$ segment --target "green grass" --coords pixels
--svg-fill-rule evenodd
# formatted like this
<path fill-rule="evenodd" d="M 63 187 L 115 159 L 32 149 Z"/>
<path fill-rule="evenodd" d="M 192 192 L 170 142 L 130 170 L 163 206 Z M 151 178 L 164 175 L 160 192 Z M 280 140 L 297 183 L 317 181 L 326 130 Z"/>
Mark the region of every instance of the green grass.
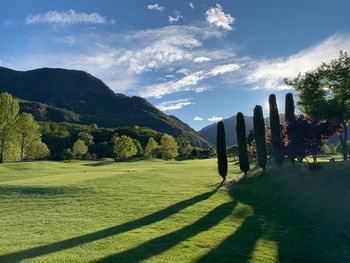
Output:
<path fill-rule="evenodd" d="M 0 262 L 101 262 L 267 262 L 350 262 L 350 163 L 324 163 L 324 169 L 315 173 L 310 173 L 303 167 L 286 165 L 281 169 L 275 167 L 268 170 L 266 174 L 260 175 L 258 169 L 253 169 L 249 177 L 242 179 L 237 166 L 230 162 L 230 174 L 226 183 L 222 186 L 216 171 L 216 160 L 166 161 L 156 160 L 115 163 L 108 160 L 96 162 L 38 162 L 5 164 L 0 166 Z"/>

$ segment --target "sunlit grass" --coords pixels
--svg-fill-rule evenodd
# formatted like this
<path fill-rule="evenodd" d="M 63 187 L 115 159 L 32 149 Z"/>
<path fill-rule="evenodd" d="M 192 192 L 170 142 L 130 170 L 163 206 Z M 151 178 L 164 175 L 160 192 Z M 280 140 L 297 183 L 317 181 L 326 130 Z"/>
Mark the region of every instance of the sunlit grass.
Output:
<path fill-rule="evenodd" d="M 93 162 L 88 161 L 11 163 L 0 166 L 0 262 L 11 262 L 21 260 L 28 262 L 139 262 L 248 262 L 309 261 L 314 262 L 325 261 L 346 262 L 349 258 L 349 246 L 347 220 L 343 220 L 349 210 L 347 189 L 350 185 L 348 174 L 349 163 L 324 163 L 321 171 L 310 173 L 304 165 L 292 166 L 287 160 L 282 168 L 271 166 L 265 175 L 260 175 L 260 170 L 253 167 L 248 178 L 239 180 L 242 176 L 237 165 L 229 162 L 230 174 L 226 183 L 222 185 L 216 171 L 216 159 L 210 160 L 174 161 L 154 160 L 118 163 L 108 160 Z"/>

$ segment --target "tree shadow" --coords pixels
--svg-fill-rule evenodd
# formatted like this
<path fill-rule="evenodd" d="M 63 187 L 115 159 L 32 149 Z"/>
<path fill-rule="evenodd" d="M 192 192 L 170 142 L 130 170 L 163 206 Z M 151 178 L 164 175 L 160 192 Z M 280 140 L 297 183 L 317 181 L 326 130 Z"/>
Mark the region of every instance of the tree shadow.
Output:
<path fill-rule="evenodd" d="M 260 235 L 278 244 L 278 262 L 350 262 L 350 256 L 348 252 L 350 247 L 350 230 L 348 226 L 348 217 L 339 220 L 331 214 L 340 209 L 350 210 L 350 204 L 346 201 L 350 195 L 345 193 L 339 194 L 341 186 L 331 181 L 329 177 L 330 175 L 322 171 L 312 174 L 305 172 L 304 167 L 288 167 L 281 168 L 273 168 L 264 173 L 252 172 L 253 177 L 245 177 L 238 182 L 232 183 L 229 194 L 239 202 L 249 205 L 254 211 L 254 215 L 245 220 L 241 228 L 249 230 L 251 224 L 257 233 L 250 231 L 251 235 L 257 235 L 247 244 L 249 251 L 254 239 Z M 210 262 L 216 255 L 221 254 L 220 259 L 229 257 L 230 246 L 235 246 L 238 242 L 234 235 L 225 241 L 208 256 L 199 262 Z M 240 250 L 244 252 L 247 235 L 242 234 Z M 350 179 L 344 179 L 349 175 L 345 174 L 339 181 L 343 184 L 350 184 Z M 237 262 L 247 262 L 246 257 L 241 261 L 237 258 Z M 346 216 L 350 212 L 345 212 L 341 214 Z M 260 220 L 260 227 L 255 228 L 253 222 L 257 227 Z M 236 233 L 239 237 L 240 229 Z M 344 201 L 349 205 L 343 205 Z M 342 234 L 346 237 L 341 238 Z"/>
<path fill-rule="evenodd" d="M 201 263 L 208 262 L 234 262 L 241 263 L 248 262 L 255 247 L 256 243 L 260 237 L 262 233 L 259 220 L 257 216 L 253 215 L 245 219 L 241 226 L 231 235 L 223 241 L 220 245 L 213 249 L 207 254 L 195 261 Z"/>
<path fill-rule="evenodd" d="M 204 216 L 193 223 L 185 227 L 180 229 L 156 238 L 146 242 L 138 246 L 122 252 L 103 258 L 95 262 L 138 262 L 159 254 L 171 248 L 177 244 L 187 239 L 211 228 L 216 225 L 225 218 L 232 213 L 233 210 L 236 205 L 236 202 L 229 202 L 220 205 L 214 209 Z"/>
<path fill-rule="evenodd" d="M 114 235 L 130 231 L 162 220 L 186 208 L 209 198 L 221 187 L 221 183 L 212 191 L 198 195 L 186 200 L 181 201 L 166 208 L 146 216 L 139 219 L 91 233 L 68 239 L 61 241 L 16 252 L 0 255 L 0 262 L 17 262 L 26 259 L 37 257 L 71 248 L 90 242 L 102 239 Z"/>
<path fill-rule="evenodd" d="M 76 191 L 76 189 L 75 188 L 67 187 L 40 187 L 18 186 L 11 186 L 4 185 L 0 186 L 0 196 L 8 196 L 10 197 L 14 195 L 27 196 L 33 197 L 34 196 L 50 196 L 67 194 Z"/>
<path fill-rule="evenodd" d="M 87 166 L 94 167 L 104 166 L 109 165 L 117 163 L 112 160 L 104 160 L 102 161 L 91 161 L 92 163 L 83 164 L 83 166 Z"/>

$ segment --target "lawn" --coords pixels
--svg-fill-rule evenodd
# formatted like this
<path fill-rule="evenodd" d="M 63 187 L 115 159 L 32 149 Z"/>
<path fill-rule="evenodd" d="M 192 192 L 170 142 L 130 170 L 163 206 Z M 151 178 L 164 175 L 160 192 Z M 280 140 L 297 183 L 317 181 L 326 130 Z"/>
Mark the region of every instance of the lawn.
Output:
<path fill-rule="evenodd" d="M 231 162 L 229 180 L 222 186 L 216 171 L 216 159 L 209 160 L 175 161 L 154 160 L 117 163 L 107 160 L 102 161 L 44 162 L 12 163 L 0 165 L 0 262 L 136 262 L 140 261 L 157 262 L 343 262 L 350 261 L 350 182 L 350 163 L 324 163 L 324 169 L 310 174 L 304 167 L 293 167 L 288 164 L 281 169 L 275 167 L 269 168 L 266 174 L 261 175 L 257 169 L 253 169 L 249 177 L 241 179 L 238 167 Z"/>

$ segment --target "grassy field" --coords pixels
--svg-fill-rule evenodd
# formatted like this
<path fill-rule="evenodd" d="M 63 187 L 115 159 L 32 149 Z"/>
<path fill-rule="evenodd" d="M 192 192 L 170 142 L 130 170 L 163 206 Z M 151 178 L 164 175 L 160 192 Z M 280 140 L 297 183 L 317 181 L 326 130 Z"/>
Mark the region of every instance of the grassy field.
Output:
<path fill-rule="evenodd" d="M 226 183 L 222 186 L 216 172 L 216 159 L 189 161 L 168 161 L 154 160 L 123 163 L 114 163 L 108 160 L 93 162 L 42 162 L 5 164 L 0 166 L 0 262 L 137 262 L 141 261 L 156 262 L 350 262 L 350 163 L 324 163 L 324 169 L 310 174 L 304 167 L 285 165 L 281 168 L 270 168 L 263 176 L 254 168 L 249 177 L 242 179 L 237 166 L 230 162 L 230 174 Z"/>

